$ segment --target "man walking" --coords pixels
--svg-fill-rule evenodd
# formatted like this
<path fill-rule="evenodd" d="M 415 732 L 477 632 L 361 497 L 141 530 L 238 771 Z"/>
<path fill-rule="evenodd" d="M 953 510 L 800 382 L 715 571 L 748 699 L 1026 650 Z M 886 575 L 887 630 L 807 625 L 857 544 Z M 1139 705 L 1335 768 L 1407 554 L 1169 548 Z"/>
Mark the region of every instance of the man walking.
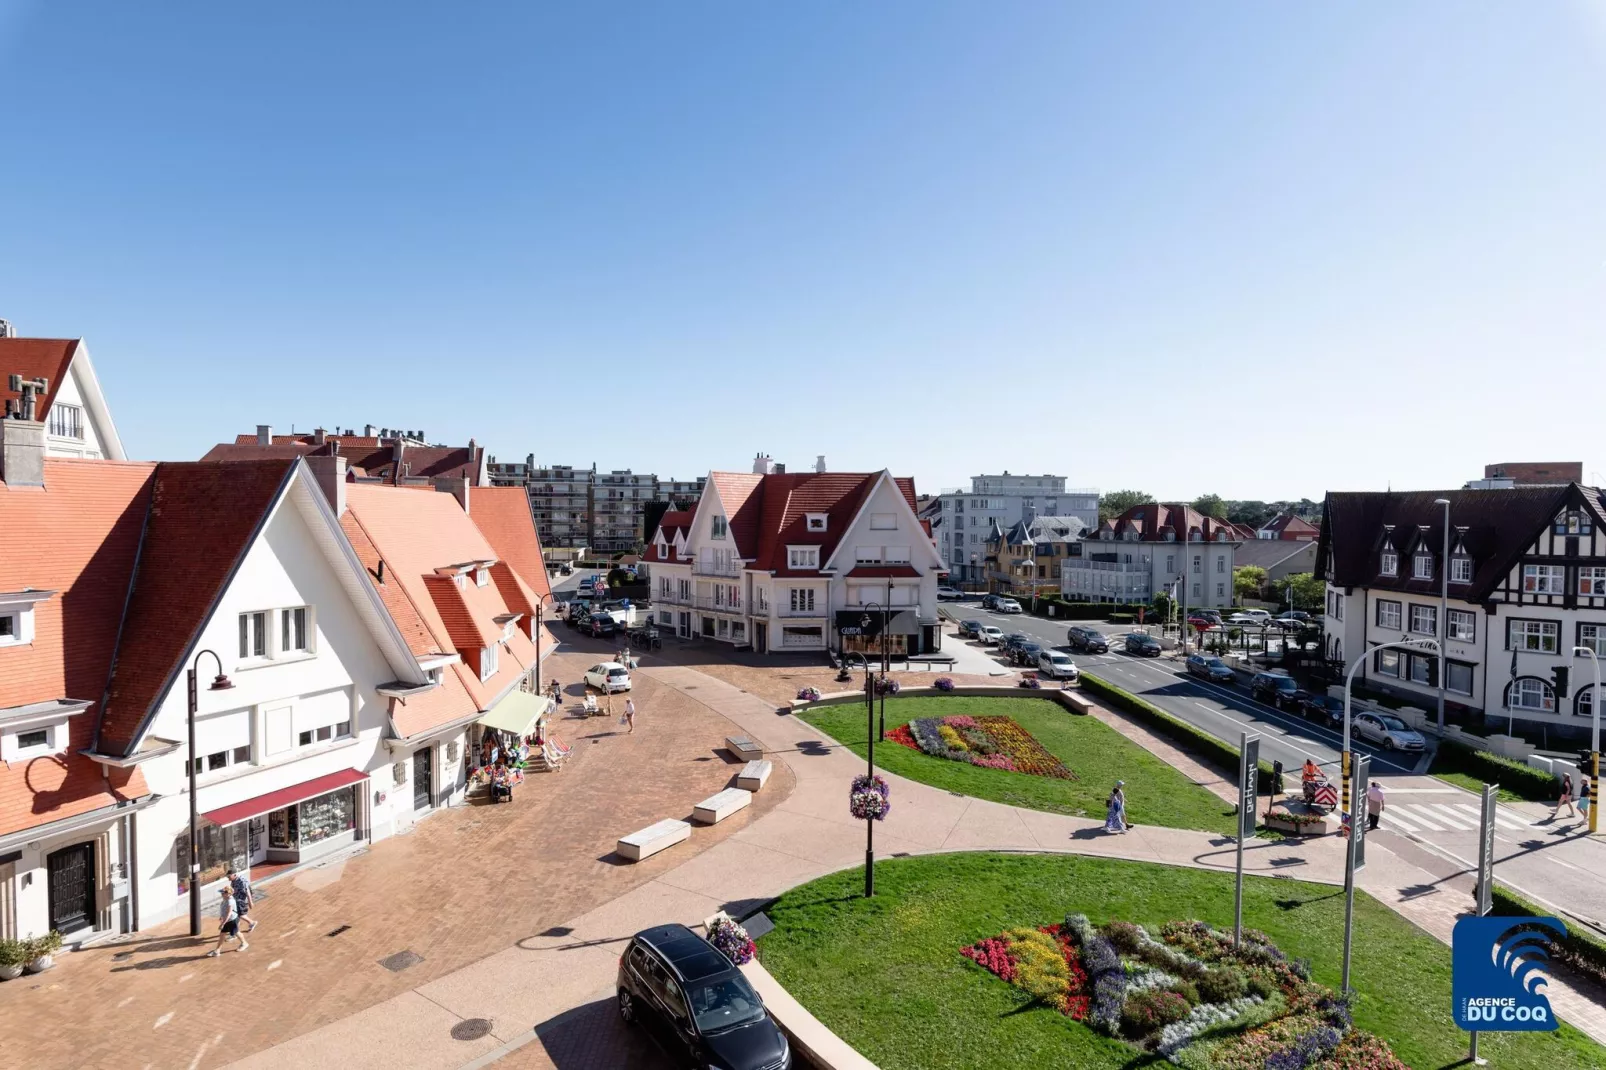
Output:
<path fill-rule="evenodd" d="M 633 698 L 627 697 L 624 709 L 624 717 L 628 726 L 628 730 L 627 734 L 632 734 L 634 730 L 636 711 Z"/>
<path fill-rule="evenodd" d="M 1379 781 L 1371 780 L 1368 785 L 1366 802 L 1368 818 L 1367 827 L 1369 831 L 1377 829 L 1380 817 L 1384 810 L 1386 805 L 1384 789 Z"/>
<path fill-rule="evenodd" d="M 235 902 L 236 912 L 240 920 L 248 924 L 247 932 L 253 932 L 258 925 L 250 915 L 254 904 L 254 894 L 247 880 L 231 866 L 226 875 L 229 887 Z"/>
<path fill-rule="evenodd" d="M 217 946 L 207 953 L 207 957 L 218 957 L 226 939 L 235 939 L 239 941 L 238 952 L 244 952 L 249 946 L 245 938 L 239 932 L 239 918 L 235 908 L 235 902 L 230 886 L 225 884 L 220 887 L 219 909 L 220 925 Z"/>

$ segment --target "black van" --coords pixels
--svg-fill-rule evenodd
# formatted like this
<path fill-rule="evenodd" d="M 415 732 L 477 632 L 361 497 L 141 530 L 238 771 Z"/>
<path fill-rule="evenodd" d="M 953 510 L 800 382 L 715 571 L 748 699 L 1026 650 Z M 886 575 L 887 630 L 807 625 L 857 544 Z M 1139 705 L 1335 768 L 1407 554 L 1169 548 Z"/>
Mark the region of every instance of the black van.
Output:
<path fill-rule="evenodd" d="M 1071 626 L 1067 632 L 1067 643 L 1073 651 L 1088 653 L 1107 653 L 1109 648 L 1107 638 L 1095 629 L 1085 626 Z"/>

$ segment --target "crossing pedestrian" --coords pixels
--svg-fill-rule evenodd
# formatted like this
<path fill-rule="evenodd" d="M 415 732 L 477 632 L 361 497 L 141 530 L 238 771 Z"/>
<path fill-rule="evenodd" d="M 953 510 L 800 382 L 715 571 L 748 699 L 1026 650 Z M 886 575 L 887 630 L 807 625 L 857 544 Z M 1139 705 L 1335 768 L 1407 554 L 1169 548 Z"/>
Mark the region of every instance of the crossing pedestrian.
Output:
<path fill-rule="evenodd" d="M 1117 780 L 1114 788 L 1107 801 L 1107 814 L 1105 831 L 1115 833 L 1125 833 L 1128 829 L 1125 814 L 1124 780 Z"/>
<path fill-rule="evenodd" d="M 248 924 L 247 933 L 254 932 L 258 922 L 250 916 L 254 905 L 254 893 L 247 879 L 231 866 L 228 870 L 226 876 L 231 893 L 235 901 L 236 912 L 240 921 Z"/>
<path fill-rule="evenodd" d="M 1367 830 L 1374 830 L 1378 828 L 1379 820 L 1386 806 L 1384 790 L 1381 784 L 1376 781 L 1369 781 L 1366 800 L 1368 819 Z"/>
<path fill-rule="evenodd" d="M 624 708 L 624 717 L 625 721 L 628 726 L 628 734 L 633 733 L 635 724 L 636 708 L 632 698 L 627 697 Z"/>
<path fill-rule="evenodd" d="M 207 957 L 218 957 L 226 939 L 237 939 L 239 943 L 238 952 L 244 952 L 249 946 L 243 935 L 239 934 L 239 920 L 231 887 L 226 883 L 220 887 L 219 911 L 220 923 L 217 946 L 207 953 Z"/>
<path fill-rule="evenodd" d="M 1592 803 L 1591 796 L 1591 783 L 1590 779 L 1581 775 L 1578 796 L 1578 815 L 1586 821 L 1589 817 L 1589 810 Z"/>
<path fill-rule="evenodd" d="M 1574 808 L 1572 799 L 1573 787 L 1570 773 L 1564 772 L 1562 776 L 1562 781 L 1560 794 L 1552 815 L 1552 819 L 1558 818 L 1560 810 L 1563 805 L 1567 807 L 1570 816 L 1577 816 L 1577 812 Z"/>

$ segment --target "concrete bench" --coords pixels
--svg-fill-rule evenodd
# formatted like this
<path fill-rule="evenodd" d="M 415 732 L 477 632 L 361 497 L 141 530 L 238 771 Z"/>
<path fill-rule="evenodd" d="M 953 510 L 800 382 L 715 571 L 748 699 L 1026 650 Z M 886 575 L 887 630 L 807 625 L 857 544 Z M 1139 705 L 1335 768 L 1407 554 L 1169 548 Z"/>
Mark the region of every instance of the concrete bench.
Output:
<path fill-rule="evenodd" d="M 761 789 L 771 774 L 773 767 L 772 761 L 759 759 L 747 762 L 737 777 L 737 787 L 751 793 Z"/>
<path fill-rule="evenodd" d="M 677 819 L 666 819 L 618 840 L 616 846 L 616 853 L 631 861 L 640 861 L 689 838 L 691 831 L 690 823 Z"/>
<path fill-rule="evenodd" d="M 704 800 L 694 807 L 693 818 L 702 824 L 714 824 L 750 805 L 752 798 L 752 792 L 739 788 L 727 788 Z"/>
<path fill-rule="evenodd" d="M 762 759 L 765 753 L 762 746 L 747 736 L 734 736 L 725 738 L 726 747 L 736 756 L 744 761 L 750 761 Z"/>

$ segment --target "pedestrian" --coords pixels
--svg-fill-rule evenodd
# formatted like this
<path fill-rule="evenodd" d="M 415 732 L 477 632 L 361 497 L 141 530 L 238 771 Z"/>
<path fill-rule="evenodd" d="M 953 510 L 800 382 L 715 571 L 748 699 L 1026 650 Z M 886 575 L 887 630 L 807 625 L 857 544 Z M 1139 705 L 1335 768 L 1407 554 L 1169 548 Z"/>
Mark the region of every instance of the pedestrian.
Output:
<path fill-rule="evenodd" d="M 1552 814 L 1552 819 L 1558 818 L 1561 807 L 1565 805 L 1569 811 L 1570 816 L 1577 816 L 1577 812 L 1574 808 L 1572 799 L 1573 787 L 1570 773 L 1564 772 L 1562 778 L 1561 792 Z"/>
<path fill-rule="evenodd" d="M 1107 801 L 1107 814 L 1105 831 L 1115 833 L 1125 833 L 1128 827 L 1126 822 L 1125 813 L 1124 780 L 1117 780 L 1114 788 Z"/>
<path fill-rule="evenodd" d="M 628 734 L 633 733 L 636 713 L 636 708 L 633 701 L 633 698 L 627 697 L 624 709 L 624 718 L 625 722 L 628 726 Z"/>
<path fill-rule="evenodd" d="M 253 933 L 258 923 L 250 916 L 254 903 L 254 893 L 248 881 L 231 865 L 226 875 L 231 892 L 235 901 L 236 912 L 240 921 L 248 924 L 247 933 Z"/>
<path fill-rule="evenodd" d="M 218 957 L 226 939 L 235 939 L 239 941 L 238 951 L 242 952 L 248 949 L 249 945 L 245 939 L 239 932 L 239 920 L 231 887 L 226 883 L 220 887 L 219 911 L 220 925 L 217 946 L 207 953 L 207 957 Z"/>
<path fill-rule="evenodd" d="M 1587 821 L 1591 804 L 1591 783 L 1590 779 L 1581 775 L 1577 802 L 1579 816 Z"/>
<path fill-rule="evenodd" d="M 1374 830 L 1378 828 L 1379 820 L 1386 806 L 1385 794 L 1381 783 L 1374 781 L 1370 781 L 1368 786 L 1366 803 L 1368 817 L 1367 830 Z"/>

